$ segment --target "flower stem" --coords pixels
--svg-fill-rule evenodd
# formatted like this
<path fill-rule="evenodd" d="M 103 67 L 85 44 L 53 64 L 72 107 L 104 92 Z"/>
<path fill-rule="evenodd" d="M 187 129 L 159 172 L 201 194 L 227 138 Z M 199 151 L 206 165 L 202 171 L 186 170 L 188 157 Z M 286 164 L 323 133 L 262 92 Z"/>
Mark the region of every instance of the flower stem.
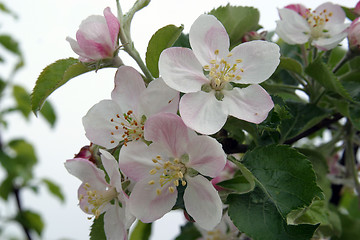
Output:
<path fill-rule="evenodd" d="M 131 22 L 133 17 L 135 13 L 149 4 L 150 0 L 140 0 L 136 1 L 132 8 L 125 15 L 123 14 L 119 0 L 115 0 L 117 1 L 118 18 L 120 22 L 121 25 L 119 35 L 120 41 L 123 46 L 125 52 L 127 52 L 136 62 L 144 74 L 146 79 L 145 80 L 146 84 L 152 81 L 153 77 L 140 56 L 139 52 L 135 49 L 134 44 L 131 38 L 130 29 Z"/>
<path fill-rule="evenodd" d="M 20 196 L 20 189 L 14 186 L 13 187 L 13 192 L 15 196 L 16 201 L 19 214 L 20 215 L 24 214 L 23 213 L 23 212 Z M 32 239 L 30 233 L 29 229 L 23 224 L 21 224 L 21 225 L 26 236 L 28 240 L 30 240 Z"/>

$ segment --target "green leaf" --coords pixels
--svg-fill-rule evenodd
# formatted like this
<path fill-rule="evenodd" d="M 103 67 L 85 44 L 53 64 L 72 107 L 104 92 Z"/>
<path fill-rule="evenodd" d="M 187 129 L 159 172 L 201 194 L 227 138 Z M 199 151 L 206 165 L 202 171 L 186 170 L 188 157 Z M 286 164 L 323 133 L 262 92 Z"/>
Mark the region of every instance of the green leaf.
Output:
<path fill-rule="evenodd" d="M 332 49 L 329 57 L 328 64 L 329 68 L 332 69 L 341 61 L 346 54 L 346 49 L 345 49 L 342 47 L 337 47 L 333 49 Z"/>
<path fill-rule="evenodd" d="M 98 217 L 99 218 L 94 218 L 93 224 L 91 225 L 90 232 L 90 240 L 105 240 L 106 238 L 104 227 L 104 216 L 105 212 Z"/>
<path fill-rule="evenodd" d="M 237 193 L 246 193 L 252 191 L 253 189 L 249 181 L 243 176 L 238 176 L 231 179 L 220 182 L 215 185 L 217 185 L 226 189 L 234 191 Z"/>
<path fill-rule="evenodd" d="M 56 126 L 55 125 L 56 119 L 56 115 L 54 109 L 50 103 L 49 101 L 45 101 L 40 111 L 40 113 L 50 125 L 52 127 Z"/>
<path fill-rule="evenodd" d="M 188 222 L 183 226 L 181 226 L 181 230 L 180 235 L 179 235 L 174 239 L 177 240 L 193 240 L 197 239 L 201 237 L 201 233 L 199 231 L 192 222 Z"/>
<path fill-rule="evenodd" d="M 305 207 L 310 205 L 313 199 L 316 197 L 323 199 L 323 194 L 321 190 L 316 184 L 316 177 L 310 161 L 306 159 L 306 157 L 294 149 L 288 146 L 277 145 L 270 145 L 272 146 L 260 147 L 246 153 L 242 162 L 255 177 L 255 181 L 261 188 L 269 199 L 275 206 L 278 210 L 281 216 L 285 219 L 288 213 L 296 209 Z"/>
<path fill-rule="evenodd" d="M 173 47 L 178 47 L 191 48 L 189 40 L 189 34 L 184 34 L 182 31 L 179 37 L 175 42 L 173 45 Z"/>
<path fill-rule="evenodd" d="M 87 68 L 84 64 L 73 58 L 66 59 L 62 59 L 55 62 L 46 67 L 41 73 L 36 82 L 36 84 L 31 95 L 31 101 L 32 109 L 35 114 L 40 110 L 46 99 L 51 93 L 71 79 L 77 76 L 90 71 L 94 70 L 96 68 Z"/>
<path fill-rule="evenodd" d="M 9 35 L 0 35 L 0 44 L 3 45 L 4 48 L 16 55 L 20 56 L 22 55 L 20 50 L 18 42 L 15 40 Z"/>
<path fill-rule="evenodd" d="M 151 73 L 155 78 L 159 77 L 158 63 L 160 55 L 163 50 L 172 46 L 179 37 L 181 33 L 183 30 L 183 26 L 177 27 L 173 25 L 168 25 L 158 30 L 151 38 L 148 45 L 146 55 L 146 64 L 148 68 Z"/>
<path fill-rule="evenodd" d="M 312 104 L 308 104 L 292 102 L 287 102 L 286 106 L 292 116 L 291 118 L 285 119 L 281 122 L 280 127 L 281 136 L 283 141 L 291 138 L 308 129 L 316 124 L 328 115 L 327 111 Z"/>
<path fill-rule="evenodd" d="M 352 123 L 356 129 L 360 130 L 360 109 L 359 104 L 353 104 L 349 105 L 349 116 Z"/>
<path fill-rule="evenodd" d="M 13 95 L 16 101 L 17 105 L 17 110 L 18 108 L 23 115 L 27 120 L 31 111 L 30 96 L 29 94 L 23 87 L 18 85 L 14 85 L 13 88 Z"/>
<path fill-rule="evenodd" d="M 0 11 L 4 12 L 5 13 L 13 15 L 13 17 L 17 18 L 15 17 L 17 17 L 15 13 L 8 8 L 4 3 L 0 2 Z"/>
<path fill-rule="evenodd" d="M 139 220 L 138 220 L 136 225 L 132 232 L 129 240 L 148 240 L 151 234 L 151 231 L 152 223 L 144 223 Z"/>
<path fill-rule="evenodd" d="M 326 90 L 337 93 L 338 94 L 347 99 L 351 100 L 351 98 L 349 94 L 337 78 L 325 63 L 323 63 L 321 57 L 318 57 L 316 60 L 309 64 L 305 70 L 306 73 L 315 80 L 323 86 Z"/>
<path fill-rule="evenodd" d="M 303 69 L 301 63 L 294 59 L 289 57 L 280 57 L 280 61 L 279 68 L 282 68 L 291 72 L 293 72 L 299 75 L 303 75 Z"/>
<path fill-rule="evenodd" d="M 239 195 L 231 194 L 227 199 L 229 206 L 229 215 L 234 224 L 240 231 L 245 233 L 253 239 L 256 240 L 309 240 L 318 226 L 305 224 L 295 225 L 288 225 L 281 215 L 271 199 L 259 188 L 255 188 L 255 191 L 245 194 Z"/>
<path fill-rule="evenodd" d="M 65 198 L 63 194 L 59 185 L 48 179 L 42 179 L 42 181 L 46 186 L 50 193 L 51 193 L 56 197 L 62 202 L 64 202 Z"/>
<path fill-rule="evenodd" d="M 346 90 L 350 95 L 353 100 L 359 102 L 360 104 L 360 72 L 358 69 L 357 71 L 353 71 L 346 74 L 340 77 L 339 79 Z"/>
<path fill-rule="evenodd" d="M 13 190 L 13 182 L 14 178 L 10 176 L 7 176 L 4 180 L 3 178 L 0 187 L 0 197 L 7 201 L 9 195 Z"/>
<path fill-rule="evenodd" d="M 250 7 L 236 6 L 232 6 L 228 3 L 226 6 L 222 6 L 218 8 L 211 10 L 208 14 L 214 15 L 224 26 L 230 38 L 230 49 L 242 42 L 242 38 L 247 32 L 254 31 L 258 30 L 260 27 L 258 23 L 260 16 L 259 12 L 256 8 Z"/>
<path fill-rule="evenodd" d="M 38 213 L 33 212 L 29 210 L 25 210 L 27 211 L 20 212 L 15 218 L 15 220 L 19 222 L 22 225 L 29 229 L 34 230 L 40 237 L 41 235 L 44 227 L 44 223 L 41 217 Z"/>

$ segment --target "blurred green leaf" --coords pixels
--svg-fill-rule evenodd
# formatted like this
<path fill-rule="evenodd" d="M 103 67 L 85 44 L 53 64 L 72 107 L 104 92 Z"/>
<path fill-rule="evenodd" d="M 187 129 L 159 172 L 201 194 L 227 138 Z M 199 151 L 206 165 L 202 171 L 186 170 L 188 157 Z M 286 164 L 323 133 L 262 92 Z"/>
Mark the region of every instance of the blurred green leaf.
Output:
<path fill-rule="evenodd" d="M 4 12 L 5 13 L 9 14 L 16 18 L 17 18 L 17 15 L 12 11 L 2 2 L 0 2 L 0 11 Z"/>
<path fill-rule="evenodd" d="M 138 220 L 135 227 L 132 232 L 129 240 L 148 240 L 151 234 L 151 231 L 152 223 L 144 223 L 139 220 Z"/>
<path fill-rule="evenodd" d="M 51 193 L 56 197 L 62 202 L 64 202 L 65 198 L 63 194 L 59 185 L 48 179 L 42 179 L 42 181 L 46 186 L 50 193 Z"/>
<path fill-rule="evenodd" d="M 41 73 L 36 82 L 36 84 L 31 95 L 31 99 L 32 111 L 36 114 L 41 108 L 45 101 L 48 96 L 58 88 L 73 78 L 84 73 L 94 70 L 96 68 L 88 68 L 82 63 L 78 60 L 73 58 L 69 58 L 67 59 L 62 59 L 55 62 L 46 67 Z"/>
<path fill-rule="evenodd" d="M 177 27 L 173 25 L 168 25 L 158 30 L 151 38 L 148 45 L 146 55 L 146 64 L 153 77 L 158 78 L 159 74 L 158 63 L 160 55 L 163 50 L 172 46 L 179 37 L 181 33 L 183 30 L 183 26 Z"/>
<path fill-rule="evenodd" d="M 201 233 L 199 231 L 192 222 L 188 222 L 183 226 L 181 226 L 181 231 L 179 235 L 174 239 L 176 240 L 195 240 L 201 237 Z"/>
<path fill-rule="evenodd" d="M 5 179 L 3 179 L 0 185 L 0 197 L 7 201 L 9 194 L 12 192 L 13 188 L 13 182 L 14 178 L 13 177 L 8 175 Z"/>
<path fill-rule="evenodd" d="M 30 97 L 29 93 L 23 87 L 19 85 L 14 85 L 13 88 L 13 95 L 16 101 L 17 105 L 17 107 L 26 119 L 28 119 L 31 112 L 31 108 Z"/>
<path fill-rule="evenodd" d="M 19 45 L 17 41 L 13 39 L 13 37 L 9 35 L 0 35 L 0 43 L 4 48 L 13 53 L 19 56 L 21 56 L 22 55 L 20 50 Z"/>
<path fill-rule="evenodd" d="M 358 16 L 354 13 L 354 8 L 349 8 L 342 6 L 342 8 L 344 11 L 346 15 L 346 17 L 352 21 L 356 19 L 355 18 Z"/>
<path fill-rule="evenodd" d="M 256 8 L 250 7 L 236 6 L 232 6 L 228 3 L 226 6 L 222 6 L 217 8 L 210 11 L 209 14 L 214 15 L 224 26 L 230 38 L 230 49 L 234 47 L 242 42 L 242 38 L 247 32 L 254 31 L 258 30 L 260 27 L 258 23 L 260 16 L 259 12 Z"/>
<path fill-rule="evenodd" d="M 18 215 L 14 219 L 27 228 L 31 230 L 34 230 L 40 237 L 41 235 L 44 227 L 44 223 L 40 215 L 39 214 L 29 210 L 25 210 L 27 211 L 19 212 Z"/>

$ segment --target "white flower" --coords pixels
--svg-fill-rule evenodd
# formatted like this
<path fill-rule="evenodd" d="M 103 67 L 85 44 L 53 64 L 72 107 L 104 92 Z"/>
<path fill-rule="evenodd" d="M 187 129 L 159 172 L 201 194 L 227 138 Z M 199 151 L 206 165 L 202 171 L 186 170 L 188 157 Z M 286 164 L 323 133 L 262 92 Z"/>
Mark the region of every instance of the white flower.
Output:
<path fill-rule="evenodd" d="M 159 60 L 159 68 L 160 74 L 168 86 L 186 94 L 180 99 L 179 109 L 181 117 L 187 126 L 200 133 L 207 134 L 212 134 L 220 130 L 227 120 L 228 115 L 254 123 L 260 123 L 267 117 L 268 113 L 273 107 L 273 103 L 268 93 L 258 84 L 269 78 L 278 66 L 280 57 L 279 48 L 276 44 L 260 40 L 243 43 L 229 51 L 229 37 L 224 27 L 213 15 L 201 15 L 194 23 L 190 30 L 189 37 L 192 50 L 187 48 L 174 47 L 163 50 Z M 231 83 L 245 84 L 243 88 L 235 87 Z"/>

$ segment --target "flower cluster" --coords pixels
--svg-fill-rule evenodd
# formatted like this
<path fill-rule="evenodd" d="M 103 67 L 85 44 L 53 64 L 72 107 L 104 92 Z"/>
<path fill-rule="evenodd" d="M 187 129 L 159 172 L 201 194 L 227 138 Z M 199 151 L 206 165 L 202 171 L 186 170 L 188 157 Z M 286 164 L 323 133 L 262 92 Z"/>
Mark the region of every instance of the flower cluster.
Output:
<path fill-rule="evenodd" d="M 92 145 L 92 152 L 87 148 L 73 159 L 66 161 L 65 166 L 68 171 L 82 181 L 78 194 L 80 209 L 96 218 L 104 213 L 104 228 L 107 239 L 126 239 L 131 224 L 137 219 L 145 223 L 152 222 L 160 218 L 173 209 L 181 208 L 191 221 L 195 222 L 204 239 L 236 239 L 239 233 L 227 215 L 227 208 L 220 196 L 223 188 L 215 184 L 232 178 L 239 172 L 238 166 L 226 161 L 227 157 L 220 142 L 221 131 L 230 117 L 256 124 L 262 123 L 274 107 L 274 103 L 270 95 L 261 84 L 272 76 L 280 62 L 280 49 L 277 44 L 266 40 L 266 31 L 259 33 L 252 31 L 243 35 L 241 44 L 232 45 L 227 31 L 223 24 L 213 15 L 203 14 L 196 19 L 189 32 L 189 47 L 171 47 L 164 49 L 158 59 L 159 72 L 160 78 L 148 79 L 149 71 L 144 76 L 134 68 L 129 66 L 120 66 L 115 75 L 111 99 L 103 100 L 93 106 L 82 119 L 86 134 Z M 314 47 L 321 51 L 325 51 L 335 48 L 344 38 L 348 37 L 350 48 L 359 50 L 360 22 L 358 17 L 351 25 L 345 22 L 345 14 L 341 7 L 328 2 L 312 10 L 300 4 L 291 4 L 279 10 L 280 20 L 277 21 L 276 34 L 288 44 L 306 44 L 307 48 Z M 87 63 L 115 57 L 119 49 L 119 37 L 126 29 L 107 7 L 104 11 L 104 16 L 92 16 L 82 22 L 76 35 L 77 41 L 67 38 L 73 49 L 79 56 L 79 60 Z"/>

